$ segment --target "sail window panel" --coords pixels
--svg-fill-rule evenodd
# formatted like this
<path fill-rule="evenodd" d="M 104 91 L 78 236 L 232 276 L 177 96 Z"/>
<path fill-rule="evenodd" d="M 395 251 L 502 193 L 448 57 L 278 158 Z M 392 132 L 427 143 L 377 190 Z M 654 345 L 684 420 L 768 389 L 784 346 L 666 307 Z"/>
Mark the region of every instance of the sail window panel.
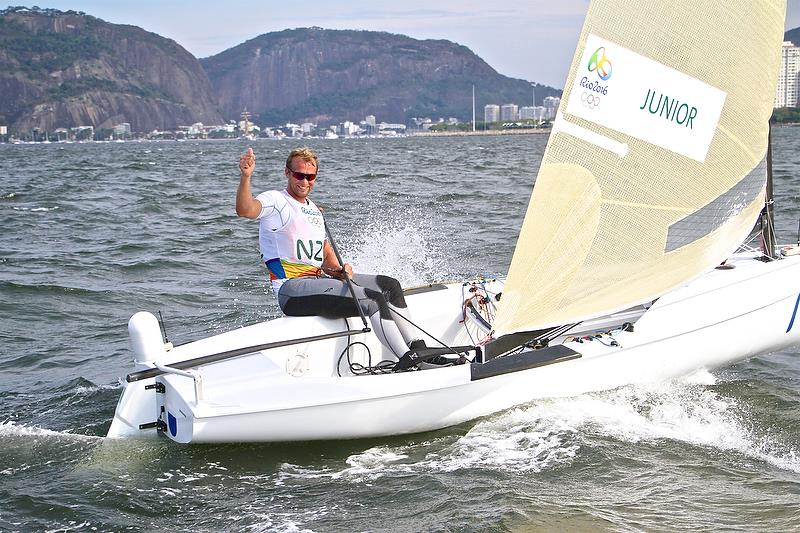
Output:
<path fill-rule="evenodd" d="M 766 185 L 766 175 L 767 165 L 765 157 L 754 170 L 745 176 L 739 183 L 698 210 L 669 226 L 665 251 L 671 252 L 703 237 L 713 232 L 731 218 L 738 215 L 744 208 L 753 203 Z"/>

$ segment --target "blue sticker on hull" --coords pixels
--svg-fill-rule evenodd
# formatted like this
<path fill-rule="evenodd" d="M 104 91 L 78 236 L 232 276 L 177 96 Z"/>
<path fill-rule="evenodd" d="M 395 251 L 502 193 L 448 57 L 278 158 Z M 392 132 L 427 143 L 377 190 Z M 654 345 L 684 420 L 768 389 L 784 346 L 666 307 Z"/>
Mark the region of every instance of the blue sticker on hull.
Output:
<path fill-rule="evenodd" d="M 800 294 L 799 294 L 796 302 L 794 308 L 789 324 L 787 328 L 786 333 L 790 332 L 793 327 L 796 316 L 797 316 L 798 308 L 800 305 Z"/>
<path fill-rule="evenodd" d="M 170 433 L 172 437 L 176 437 L 177 433 L 177 421 L 175 417 L 170 413 L 168 411 L 167 415 L 168 419 L 168 428 Z"/>

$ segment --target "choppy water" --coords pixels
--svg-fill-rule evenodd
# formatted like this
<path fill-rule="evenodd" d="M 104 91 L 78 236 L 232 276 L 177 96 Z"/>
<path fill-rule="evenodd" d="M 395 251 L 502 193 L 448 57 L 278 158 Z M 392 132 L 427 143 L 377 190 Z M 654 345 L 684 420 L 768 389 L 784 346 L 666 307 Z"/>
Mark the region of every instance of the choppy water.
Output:
<path fill-rule="evenodd" d="M 131 370 L 126 321 L 137 310 L 163 311 L 170 340 L 183 342 L 278 315 L 258 260 L 256 223 L 235 217 L 236 161 L 242 142 L 204 142 L 0 146 L 0 531 L 102 531 L 167 529 L 177 531 L 439 531 L 446 530 L 549 531 L 800 530 L 800 347 L 712 373 L 701 373 L 681 381 L 533 403 L 455 428 L 404 438 L 314 444 L 177 446 L 164 439 L 153 442 L 105 442 L 105 436 L 121 389 L 117 379 Z M 323 206 L 344 256 L 360 270 L 395 274 L 405 285 L 505 273 L 546 136 L 313 141 L 323 161 L 314 199 Z M 783 128 L 774 132 L 778 239 L 795 241 L 800 207 L 800 128 Z M 283 186 L 282 161 L 295 143 L 258 141 L 255 190 Z"/>

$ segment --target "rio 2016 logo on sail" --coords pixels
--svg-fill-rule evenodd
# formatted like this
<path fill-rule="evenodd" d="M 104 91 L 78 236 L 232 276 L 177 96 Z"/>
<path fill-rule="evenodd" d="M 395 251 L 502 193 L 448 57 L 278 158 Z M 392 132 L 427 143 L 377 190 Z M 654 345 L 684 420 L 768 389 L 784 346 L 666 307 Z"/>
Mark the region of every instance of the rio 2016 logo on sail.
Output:
<path fill-rule="evenodd" d="M 579 86 L 586 90 L 582 95 L 582 103 L 591 109 L 596 108 L 599 104 L 600 100 L 599 95 L 608 95 L 608 85 L 602 85 L 599 80 L 590 81 L 587 76 L 582 76 Z M 599 47 L 590 58 L 588 62 L 587 68 L 590 73 L 595 72 L 601 81 L 608 81 L 612 73 L 612 65 L 606 53 L 605 47 Z M 596 95 L 591 93 L 597 93 Z"/>
<path fill-rule="evenodd" d="M 600 105 L 600 97 L 586 92 L 582 92 L 581 98 L 582 104 L 590 109 L 593 109 Z"/>
<path fill-rule="evenodd" d="M 599 47 L 594 53 L 590 59 L 588 65 L 589 72 L 594 72 L 596 71 L 601 80 L 606 81 L 611 77 L 612 69 L 612 65 L 605 53 L 605 47 Z"/>

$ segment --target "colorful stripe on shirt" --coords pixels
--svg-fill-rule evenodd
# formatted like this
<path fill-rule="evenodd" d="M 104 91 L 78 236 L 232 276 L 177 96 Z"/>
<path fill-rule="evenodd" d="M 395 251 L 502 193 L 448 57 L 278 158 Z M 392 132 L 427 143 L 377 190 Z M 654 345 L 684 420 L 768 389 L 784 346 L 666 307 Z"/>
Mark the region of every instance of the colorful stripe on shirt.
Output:
<path fill-rule="evenodd" d="M 293 263 L 280 259 L 277 258 L 266 261 L 266 265 L 270 273 L 270 280 L 281 279 L 286 279 L 300 277 L 317 277 L 321 275 L 321 269 L 312 265 L 300 263 Z"/>

